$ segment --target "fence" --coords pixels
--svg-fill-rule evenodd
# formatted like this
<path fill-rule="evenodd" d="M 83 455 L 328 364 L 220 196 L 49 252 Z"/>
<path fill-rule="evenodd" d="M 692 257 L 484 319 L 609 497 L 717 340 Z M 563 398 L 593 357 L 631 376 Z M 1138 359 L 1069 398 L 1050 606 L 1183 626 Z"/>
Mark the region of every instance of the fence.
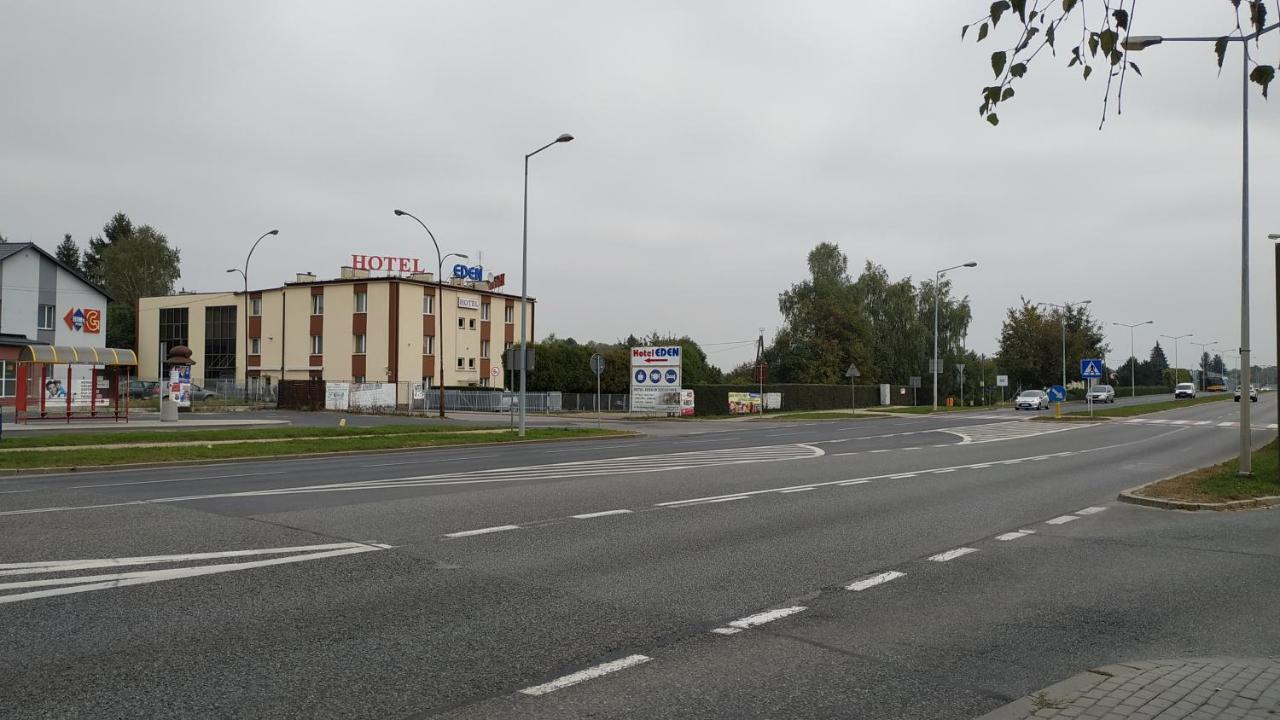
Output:
<path fill-rule="evenodd" d="M 597 397 L 595 393 L 562 393 L 562 410 L 569 412 L 596 412 L 596 401 Z M 602 393 L 599 397 L 599 410 L 606 412 L 627 412 L 629 408 L 629 394 Z"/>

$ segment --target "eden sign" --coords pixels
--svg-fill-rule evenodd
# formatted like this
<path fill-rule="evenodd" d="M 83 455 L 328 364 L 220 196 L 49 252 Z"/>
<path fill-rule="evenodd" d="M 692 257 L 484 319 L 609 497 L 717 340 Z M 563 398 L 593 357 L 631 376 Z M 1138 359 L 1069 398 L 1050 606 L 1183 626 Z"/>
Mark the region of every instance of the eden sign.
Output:
<path fill-rule="evenodd" d="M 424 268 L 418 258 L 359 254 L 351 254 L 351 267 L 356 270 L 408 274 L 429 272 L 429 268 Z M 452 268 L 452 278 L 480 282 L 484 280 L 484 271 L 482 266 L 469 266 L 462 264 L 455 264 Z M 505 274 L 499 274 L 492 279 L 491 290 L 500 287 L 505 283 Z"/>

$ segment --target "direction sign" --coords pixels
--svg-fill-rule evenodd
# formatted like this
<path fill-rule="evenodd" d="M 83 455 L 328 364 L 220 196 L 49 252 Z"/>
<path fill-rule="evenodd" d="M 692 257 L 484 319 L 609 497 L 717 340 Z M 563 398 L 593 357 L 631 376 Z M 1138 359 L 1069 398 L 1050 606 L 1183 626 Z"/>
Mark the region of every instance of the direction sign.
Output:
<path fill-rule="evenodd" d="M 593 373 L 597 375 L 602 375 L 604 368 L 604 359 L 602 355 L 598 353 L 594 353 L 590 358 L 590 368 Z"/>
<path fill-rule="evenodd" d="M 940 359 L 929 359 L 929 374 L 941 374 L 943 370 L 943 361 Z"/>
<path fill-rule="evenodd" d="M 845 374 L 846 377 L 851 379 L 860 377 L 861 373 L 855 364 L 851 363 L 847 370 Z"/>
<path fill-rule="evenodd" d="M 965 364 L 961 363 L 957 363 L 953 365 L 959 372 L 963 373 L 963 372 L 965 368 Z"/>
<path fill-rule="evenodd" d="M 1051 402 L 1063 402 L 1066 398 L 1066 392 L 1064 387 L 1060 385 L 1056 385 L 1049 387 L 1047 393 Z"/>
<path fill-rule="evenodd" d="M 912 388 L 920 388 L 922 385 L 922 380 L 921 376 L 910 376 L 908 386 Z"/>
<path fill-rule="evenodd" d="M 1008 375 L 996 375 L 996 387 L 1007 387 L 1009 383 L 1008 380 Z"/>
<path fill-rule="evenodd" d="M 1102 370 L 1103 364 L 1100 359 L 1081 359 L 1080 364 L 1081 378 L 1092 379 L 1098 379 L 1102 377 Z"/>

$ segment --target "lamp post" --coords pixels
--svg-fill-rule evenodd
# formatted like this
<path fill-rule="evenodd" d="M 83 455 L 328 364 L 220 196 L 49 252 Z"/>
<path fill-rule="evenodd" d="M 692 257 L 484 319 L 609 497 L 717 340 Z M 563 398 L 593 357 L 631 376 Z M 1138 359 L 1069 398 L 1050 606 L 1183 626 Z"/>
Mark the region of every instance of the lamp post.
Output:
<path fill-rule="evenodd" d="M 1241 74 L 1242 90 L 1242 152 L 1241 217 L 1241 329 L 1240 339 L 1241 372 L 1240 385 L 1246 389 L 1250 379 L 1250 346 L 1249 211 L 1249 138 L 1248 131 L 1249 63 L 1248 42 L 1280 27 L 1280 23 L 1275 23 L 1248 34 L 1219 37 L 1188 37 L 1130 36 L 1121 44 L 1125 51 L 1140 51 L 1163 42 L 1228 43 L 1239 43 L 1242 50 Z M 1238 475 L 1251 475 L 1251 455 L 1250 402 L 1240 402 L 1240 423 Z"/>
<path fill-rule="evenodd" d="M 1173 340 L 1175 352 L 1175 364 L 1174 368 L 1173 381 L 1175 388 L 1179 381 L 1179 372 L 1180 370 L 1178 358 L 1178 341 L 1183 338 L 1192 337 L 1194 333 L 1188 333 L 1177 336 L 1160 335 L 1160 337 Z"/>
<path fill-rule="evenodd" d="M 418 222 L 428 234 L 436 251 L 438 260 L 438 270 L 436 276 L 436 284 L 437 288 L 434 308 L 437 319 L 437 332 L 436 365 L 438 376 L 439 396 L 439 418 L 445 418 L 445 400 L 443 336 L 443 295 L 442 268 L 444 259 L 451 256 L 455 256 L 466 259 L 468 255 L 457 253 L 441 254 L 440 248 L 433 234 L 423 221 L 414 215 L 396 208 L 393 213 L 397 216 L 407 216 Z M 424 387 L 424 410 L 426 394 Z"/>
<path fill-rule="evenodd" d="M 248 326 L 249 304 L 247 274 L 251 257 L 257 246 L 265 237 L 278 235 L 279 229 L 272 229 L 259 237 L 253 244 L 246 258 L 243 270 L 235 268 L 227 269 L 228 273 L 237 272 L 242 275 L 244 292 L 244 318 L 243 323 L 244 331 L 245 371 L 243 398 L 248 402 L 248 368 L 249 346 L 249 331 Z M 281 351 L 283 356 L 283 347 Z"/>
<path fill-rule="evenodd" d="M 555 144 L 572 141 L 575 137 L 565 132 L 552 141 L 525 155 L 524 162 L 524 192 L 522 246 L 522 271 L 520 345 L 520 361 L 519 418 L 518 435 L 523 438 L 526 433 L 526 421 L 527 355 L 527 343 L 528 339 L 527 326 L 527 247 L 528 191 L 528 171 L 530 158 Z"/>
<path fill-rule="evenodd" d="M 933 357 L 931 372 L 933 382 L 932 403 L 932 410 L 936 413 L 938 406 L 938 381 L 940 372 L 939 363 L 939 308 L 941 291 L 940 284 L 941 277 L 946 273 L 955 269 L 977 267 L 977 261 L 971 261 L 963 264 L 942 269 L 935 272 L 935 284 L 934 288 L 935 302 Z"/>
<path fill-rule="evenodd" d="M 1189 341 L 1189 344 L 1195 345 L 1201 348 L 1201 356 L 1202 360 L 1206 348 L 1218 344 L 1218 341 L 1214 341 L 1206 343 L 1202 343 L 1193 341 Z M 1206 387 L 1205 376 L 1208 371 L 1208 364 L 1207 361 L 1201 369 L 1200 387 L 1201 391 L 1206 391 Z"/>
<path fill-rule="evenodd" d="M 1136 396 L 1136 384 L 1135 380 L 1136 370 L 1136 356 L 1134 346 L 1134 328 L 1138 326 L 1153 324 L 1154 320 L 1150 320 L 1137 323 L 1131 323 L 1113 322 L 1112 325 L 1126 327 L 1130 329 L 1131 341 L 1131 398 Z"/>
<path fill-rule="evenodd" d="M 1087 305 L 1092 303 L 1088 299 L 1074 303 L 1067 303 L 1059 304 L 1044 302 L 1036 304 L 1060 309 L 1061 314 L 1062 370 L 1062 386 L 1065 394 L 1067 383 L 1066 358 L 1066 346 L 1065 325 L 1067 313 L 1072 306 L 1079 305 Z"/>

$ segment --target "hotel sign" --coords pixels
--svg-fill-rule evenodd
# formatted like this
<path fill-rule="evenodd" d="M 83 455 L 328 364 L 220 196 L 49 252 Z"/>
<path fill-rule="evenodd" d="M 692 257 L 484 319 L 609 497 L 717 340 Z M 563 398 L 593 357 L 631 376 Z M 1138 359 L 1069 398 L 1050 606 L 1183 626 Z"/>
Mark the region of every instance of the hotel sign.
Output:
<path fill-rule="evenodd" d="M 358 270 L 381 271 L 393 273 L 423 273 L 428 271 L 421 267 L 420 260 L 416 258 L 372 255 L 353 254 L 351 267 Z"/>

